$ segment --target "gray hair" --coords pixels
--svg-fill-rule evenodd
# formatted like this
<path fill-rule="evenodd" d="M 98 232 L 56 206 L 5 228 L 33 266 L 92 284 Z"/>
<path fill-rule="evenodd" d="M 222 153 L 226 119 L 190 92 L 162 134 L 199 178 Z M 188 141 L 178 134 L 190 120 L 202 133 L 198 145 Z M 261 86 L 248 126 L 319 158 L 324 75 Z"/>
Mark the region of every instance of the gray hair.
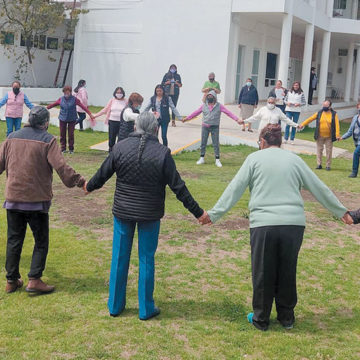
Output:
<path fill-rule="evenodd" d="M 43 129 L 47 128 L 47 123 L 49 122 L 50 118 L 50 114 L 48 110 L 45 107 L 41 106 L 34 106 L 31 110 L 29 114 L 29 122 L 30 126 L 34 128 Z"/>
<path fill-rule="evenodd" d="M 141 134 L 145 134 L 156 135 L 158 130 L 158 122 L 156 118 L 152 112 L 144 111 L 138 117 L 136 121 L 136 131 Z"/>
<path fill-rule="evenodd" d="M 215 73 L 214 72 L 210 72 L 208 76 L 213 75 L 215 78 Z"/>

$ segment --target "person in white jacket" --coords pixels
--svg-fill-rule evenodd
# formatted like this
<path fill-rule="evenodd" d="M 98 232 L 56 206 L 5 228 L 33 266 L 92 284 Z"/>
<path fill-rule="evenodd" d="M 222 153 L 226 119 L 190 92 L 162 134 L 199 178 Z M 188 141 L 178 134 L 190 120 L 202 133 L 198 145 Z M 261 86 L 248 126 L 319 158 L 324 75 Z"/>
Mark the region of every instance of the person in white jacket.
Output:
<path fill-rule="evenodd" d="M 282 112 L 280 108 L 276 107 L 275 102 L 276 104 L 276 99 L 273 97 L 269 97 L 266 105 L 261 108 L 253 115 L 249 118 L 243 121 L 240 119 L 239 124 L 247 123 L 251 123 L 255 121 L 260 121 L 258 130 L 260 131 L 268 124 L 280 124 L 283 120 L 288 126 L 298 127 L 298 124 L 291 120 Z"/>

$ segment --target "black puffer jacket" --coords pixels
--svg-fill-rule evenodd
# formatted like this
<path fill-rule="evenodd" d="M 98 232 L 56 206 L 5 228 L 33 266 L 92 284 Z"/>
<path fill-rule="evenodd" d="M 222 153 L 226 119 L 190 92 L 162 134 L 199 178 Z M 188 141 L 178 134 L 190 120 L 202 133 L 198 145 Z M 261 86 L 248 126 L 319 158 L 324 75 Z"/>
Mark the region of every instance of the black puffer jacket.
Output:
<path fill-rule="evenodd" d="M 108 179 L 116 172 L 117 176 L 113 208 L 113 215 L 120 219 L 138 221 L 153 221 L 161 219 L 164 215 L 165 191 L 167 184 L 188 210 L 197 218 L 202 215 L 203 211 L 191 195 L 176 169 L 175 163 L 168 148 L 160 144 L 157 137 L 148 135 L 145 137 L 133 132 L 128 138 L 116 144 L 113 149 L 100 168 L 87 185 L 88 192 L 101 188 Z"/>
<path fill-rule="evenodd" d="M 122 110 L 120 117 L 120 124 L 118 137 L 118 141 L 120 141 L 127 138 L 128 137 L 130 133 L 134 132 L 135 124 L 135 122 L 133 121 L 125 121 L 124 118 L 124 111 L 128 108 L 129 108 L 135 113 L 139 113 L 139 110 L 136 110 L 132 109 L 129 105 Z"/>

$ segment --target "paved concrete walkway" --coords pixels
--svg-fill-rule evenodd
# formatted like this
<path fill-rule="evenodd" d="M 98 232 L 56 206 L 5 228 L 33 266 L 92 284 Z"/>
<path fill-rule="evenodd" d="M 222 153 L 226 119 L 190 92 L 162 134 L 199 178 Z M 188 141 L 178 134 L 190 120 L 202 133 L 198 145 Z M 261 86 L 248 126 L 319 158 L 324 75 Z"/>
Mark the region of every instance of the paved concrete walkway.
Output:
<path fill-rule="evenodd" d="M 184 151 L 190 151 L 200 149 L 201 123 L 201 115 L 191 121 L 184 123 L 177 121 L 176 123 L 176 127 L 169 126 L 168 137 L 169 146 L 173 155 Z M 222 114 L 220 126 L 220 143 L 223 145 L 246 145 L 258 148 L 257 142 L 259 135 L 257 128 L 258 124 L 253 124 L 254 132 L 242 131 L 242 126 L 238 125 L 235 121 L 223 114 Z M 295 145 L 283 144 L 283 148 L 299 154 L 316 155 L 316 143 L 304 140 L 295 139 Z M 106 141 L 91 147 L 93 149 L 107 151 L 108 149 L 108 142 Z M 346 150 L 334 147 L 333 152 L 333 157 L 337 157 L 346 153 Z M 229 105 L 228 107 L 233 113 L 238 114 L 240 109 L 235 105 Z M 211 144 L 211 138 L 210 136 L 208 144 Z M 97 121 L 104 121 L 101 119 L 97 119 Z"/>

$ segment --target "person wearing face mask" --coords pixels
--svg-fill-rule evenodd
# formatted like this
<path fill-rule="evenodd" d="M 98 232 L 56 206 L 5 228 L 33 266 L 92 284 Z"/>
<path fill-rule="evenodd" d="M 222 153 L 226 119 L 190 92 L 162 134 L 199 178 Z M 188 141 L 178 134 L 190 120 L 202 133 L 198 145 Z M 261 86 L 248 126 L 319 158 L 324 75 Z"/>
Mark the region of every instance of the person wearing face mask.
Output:
<path fill-rule="evenodd" d="M 356 178 L 358 173 L 359 166 L 360 152 L 360 103 L 358 103 L 357 106 L 357 113 L 353 118 L 350 126 L 347 132 L 343 135 L 341 137 L 339 140 L 344 140 L 350 137 L 351 135 L 353 138 L 354 143 L 355 147 L 355 150 L 353 154 L 353 162 L 352 171 L 350 175 L 348 176 L 351 178 Z"/>
<path fill-rule="evenodd" d="M 164 76 L 161 84 L 163 85 L 165 92 L 166 95 L 170 97 L 175 107 L 177 106 L 179 96 L 180 92 L 180 89 L 182 86 L 181 76 L 177 73 L 177 65 L 173 64 L 169 66 L 169 70 Z M 175 119 L 176 115 L 173 111 L 172 113 L 172 127 L 176 127 Z"/>
<path fill-rule="evenodd" d="M 219 134 L 219 129 L 221 113 L 224 113 L 231 118 L 237 122 L 239 122 L 239 118 L 228 110 L 225 106 L 217 102 L 217 95 L 215 91 L 211 90 L 206 97 L 206 101 L 196 110 L 185 118 L 184 117 L 183 122 L 188 121 L 201 114 L 203 114 L 202 125 L 201 139 L 200 158 L 197 162 L 197 165 L 201 165 L 205 163 L 204 159 L 208 140 L 209 134 L 211 134 L 212 140 L 212 144 L 214 149 L 215 155 L 215 165 L 220 168 L 222 165 L 220 161 Z"/>
<path fill-rule="evenodd" d="M 6 108 L 5 113 L 7 128 L 7 132 L 6 137 L 12 132 L 20 129 L 23 115 L 23 106 L 24 104 L 31 110 L 34 106 L 29 100 L 27 96 L 20 90 L 21 86 L 20 82 L 14 81 L 12 84 L 12 90 L 7 93 L 0 101 L 0 107 L 6 104 Z"/>
<path fill-rule="evenodd" d="M 286 123 L 287 125 L 291 126 L 298 127 L 298 124 L 287 118 L 285 114 L 281 111 L 282 110 L 274 105 L 276 101 L 274 97 L 269 97 L 266 105 L 258 110 L 257 113 L 252 116 L 244 121 L 239 121 L 239 124 L 247 123 L 251 123 L 255 121 L 260 121 L 258 130 L 259 132 L 268 124 L 278 124 L 282 121 Z"/>
<path fill-rule="evenodd" d="M 170 116 L 169 109 L 172 109 L 172 114 L 176 116 L 179 121 L 183 120 L 180 114 L 172 100 L 171 96 L 167 96 L 165 92 L 164 87 L 160 84 L 155 87 L 154 94 L 151 98 L 144 111 L 149 111 L 150 109 L 154 113 L 157 118 L 159 123 L 159 127 L 161 127 L 161 133 L 163 145 L 168 146 L 167 133 L 168 129 L 168 125 L 170 121 Z"/>
<path fill-rule="evenodd" d="M 47 109 L 50 109 L 56 106 L 60 106 L 59 120 L 60 130 L 60 137 L 61 149 L 64 154 L 66 152 L 67 142 L 66 135 L 68 131 L 69 152 L 71 155 L 74 151 L 74 131 L 77 119 L 77 114 L 76 107 L 78 106 L 84 110 L 90 117 L 92 126 L 96 125 L 95 124 L 95 119 L 94 117 L 87 107 L 83 105 L 79 99 L 72 95 L 72 90 L 71 86 L 64 86 L 63 91 L 64 95 L 55 102 L 47 106 Z"/>
<path fill-rule="evenodd" d="M 205 102 L 206 97 L 210 90 L 213 90 L 217 93 L 215 94 L 219 94 L 221 93 L 220 84 L 215 79 L 215 74 L 214 72 L 210 72 L 208 76 L 208 81 L 205 82 L 203 86 L 202 91 L 204 94 L 203 98 L 203 102 Z"/>
<path fill-rule="evenodd" d="M 84 80 L 80 80 L 74 90 L 73 95 L 78 99 L 79 99 L 82 104 L 86 107 L 88 107 L 88 94 L 86 88 L 86 81 Z M 83 131 L 83 121 L 85 120 L 86 116 L 86 112 L 79 106 L 76 107 L 76 108 L 78 116 L 78 119 L 76 123 L 79 124 L 80 129 L 78 130 Z"/>
<path fill-rule="evenodd" d="M 276 86 L 270 91 L 269 96 L 270 97 L 272 97 L 276 99 L 275 103 L 276 107 L 278 107 L 285 115 L 285 110 L 286 104 L 285 106 L 284 100 L 287 94 L 288 90 L 283 87 L 282 85 L 282 81 L 280 80 L 279 79 L 276 83 Z"/>
<path fill-rule="evenodd" d="M 28 223 L 32 231 L 35 242 L 30 269 L 28 275 L 29 281 L 25 291 L 31 293 L 49 293 L 54 291 L 54 286 L 47 285 L 41 280 L 46 262 L 49 244 L 49 212 L 53 195 L 52 189 L 53 175 L 53 169 L 57 172 L 61 180 L 66 187 L 84 187 L 85 179 L 66 163 L 55 137 L 47 131 L 50 117 L 49 111 L 41 106 L 34 106 L 29 113 L 29 123 L 25 124 L 24 128 L 16 132 L 11 133 L 0 148 L 0 174 L 6 171 L 6 179 L 5 202 L 3 206 L 7 213 L 7 240 L 6 263 L 6 292 L 11 294 L 24 285 L 19 270 L 19 266 L 22 250 Z"/>
<path fill-rule="evenodd" d="M 299 129 L 303 129 L 307 125 L 316 119 L 316 126 L 315 130 L 314 137 L 316 141 L 317 149 L 317 165 L 316 169 L 322 169 L 322 159 L 324 144 L 326 151 L 326 170 L 330 171 L 331 167 L 332 153 L 333 146 L 333 142 L 340 139 L 340 130 L 339 119 L 337 114 L 331 107 L 332 103 L 331 100 L 326 100 L 323 102 L 323 106 L 321 110 L 310 117 L 300 124 Z"/>
<path fill-rule="evenodd" d="M 130 134 L 134 132 L 135 128 L 135 123 L 140 113 L 141 106 L 143 102 L 143 98 L 140 94 L 136 93 L 132 93 L 128 100 L 128 104 L 122 111 L 120 116 L 120 120 L 118 138 L 118 142 L 125 139 L 129 137 Z"/>
<path fill-rule="evenodd" d="M 254 111 L 258 104 L 258 93 L 256 88 L 252 83 L 252 79 L 248 78 L 246 82 L 246 85 L 241 89 L 238 102 L 239 106 L 241 110 L 241 116 L 242 120 L 246 120 L 247 119 L 253 115 Z M 251 129 L 251 123 L 249 123 L 248 129 L 249 133 L 254 131 Z M 245 125 L 244 123 L 242 131 L 245 131 Z"/>
<path fill-rule="evenodd" d="M 301 107 L 306 106 L 306 101 L 304 93 L 301 88 L 301 83 L 297 81 L 293 83 L 291 90 L 290 88 L 285 97 L 284 101 L 286 105 L 285 112 L 286 110 L 286 116 L 292 120 L 297 123 L 299 119 L 301 111 Z M 284 143 L 287 143 L 290 135 L 290 141 L 293 146 L 294 143 L 295 136 L 296 130 L 293 126 L 290 134 L 290 126 L 287 125 L 285 130 L 284 139 Z"/>
<path fill-rule="evenodd" d="M 111 152 L 113 147 L 117 141 L 119 135 L 121 115 L 123 109 L 127 106 L 128 102 L 125 96 L 125 90 L 121 87 L 117 87 L 113 93 L 113 97 L 109 101 L 105 107 L 100 111 L 93 116 L 96 118 L 105 114 L 106 113 L 105 124 L 108 124 L 109 130 L 109 152 Z"/>

